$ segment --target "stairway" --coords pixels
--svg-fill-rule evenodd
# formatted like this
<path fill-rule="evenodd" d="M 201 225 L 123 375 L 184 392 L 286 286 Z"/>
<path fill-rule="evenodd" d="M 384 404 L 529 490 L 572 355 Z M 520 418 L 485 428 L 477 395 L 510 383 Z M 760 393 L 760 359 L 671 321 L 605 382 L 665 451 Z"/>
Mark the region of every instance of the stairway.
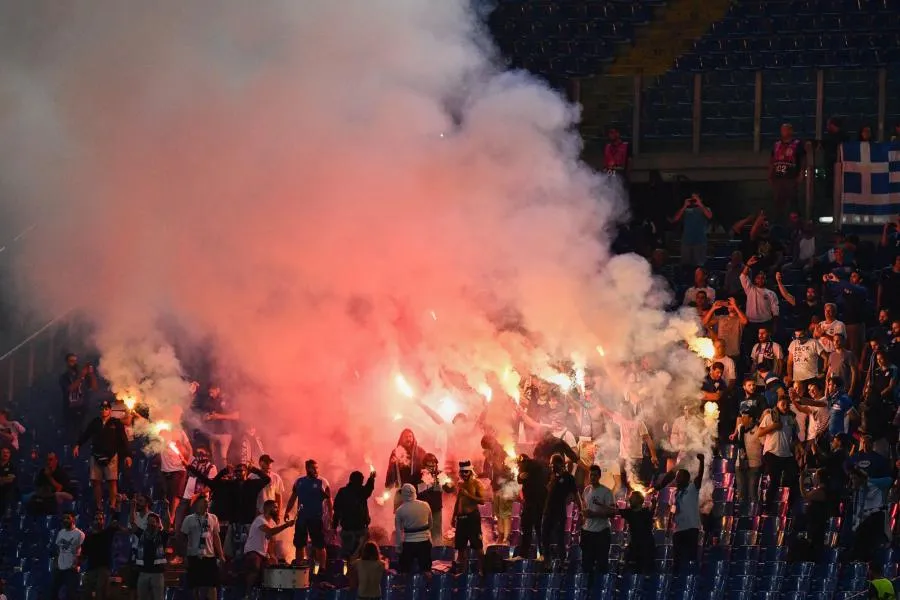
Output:
<path fill-rule="evenodd" d="M 634 75 L 642 74 L 642 88 L 646 89 L 654 79 L 670 70 L 676 58 L 690 50 L 695 40 L 705 34 L 715 22 L 723 18 L 728 10 L 732 0 L 670 0 L 666 6 L 656 9 L 654 17 L 645 27 L 638 29 L 632 44 L 624 45 L 615 61 L 604 73 L 581 82 L 581 103 L 583 107 L 582 133 L 587 138 L 603 138 L 606 125 L 623 118 L 628 119 L 627 108 L 633 105 L 634 93 Z"/>

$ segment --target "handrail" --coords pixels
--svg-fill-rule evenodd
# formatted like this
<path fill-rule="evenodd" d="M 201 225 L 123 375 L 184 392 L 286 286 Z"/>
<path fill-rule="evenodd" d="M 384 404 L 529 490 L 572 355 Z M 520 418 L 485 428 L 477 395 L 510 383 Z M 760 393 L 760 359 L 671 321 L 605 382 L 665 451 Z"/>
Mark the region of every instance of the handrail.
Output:
<path fill-rule="evenodd" d="M 67 311 L 51 319 L 46 323 L 31 334 L 0 357 L 0 362 L 4 361 L 20 349 L 32 341 L 58 321 L 66 317 L 72 311 Z"/>

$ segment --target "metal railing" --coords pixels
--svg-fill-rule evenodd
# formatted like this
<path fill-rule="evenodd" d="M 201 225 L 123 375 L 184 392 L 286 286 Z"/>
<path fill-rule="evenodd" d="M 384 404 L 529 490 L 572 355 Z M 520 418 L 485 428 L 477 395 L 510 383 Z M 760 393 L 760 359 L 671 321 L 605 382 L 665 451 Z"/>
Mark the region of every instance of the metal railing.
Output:
<path fill-rule="evenodd" d="M 570 87 L 570 96 L 583 107 L 582 135 L 589 146 L 602 143 L 607 125 L 614 124 L 631 143 L 634 153 L 733 151 L 766 152 L 770 141 L 777 138 L 779 125 L 789 121 L 802 139 L 820 139 L 830 115 L 840 115 L 846 118 L 845 129 L 854 131 L 863 124 L 870 126 L 876 141 L 889 139 L 895 119 L 900 119 L 900 107 L 888 104 L 888 91 L 900 86 L 900 69 L 866 68 L 713 71 L 700 73 L 672 72 L 657 78 L 639 75 L 602 75 L 580 80 Z"/>

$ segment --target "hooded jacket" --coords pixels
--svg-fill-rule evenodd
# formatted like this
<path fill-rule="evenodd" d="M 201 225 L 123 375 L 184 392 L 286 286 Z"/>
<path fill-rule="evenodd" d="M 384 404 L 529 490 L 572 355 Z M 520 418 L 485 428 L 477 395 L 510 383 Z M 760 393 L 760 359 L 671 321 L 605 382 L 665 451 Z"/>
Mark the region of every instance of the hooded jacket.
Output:
<path fill-rule="evenodd" d="M 404 484 L 401 488 L 400 493 L 402 501 L 395 514 L 395 525 L 396 545 L 399 546 L 403 543 L 430 542 L 433 521 L 431 508 L 426 502 L 416 499 L 416 488 L 410 484 Z"/>

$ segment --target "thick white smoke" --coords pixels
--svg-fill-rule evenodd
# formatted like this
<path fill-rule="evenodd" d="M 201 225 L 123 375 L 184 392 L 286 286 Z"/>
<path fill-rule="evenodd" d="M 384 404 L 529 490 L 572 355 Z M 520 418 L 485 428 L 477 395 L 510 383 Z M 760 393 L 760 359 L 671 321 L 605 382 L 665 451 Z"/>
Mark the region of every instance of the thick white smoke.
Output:
<path fill-rule="evenodd" d="M 512 371 L 540 373 L 552 360 L 581 356 L 598 375 L 598 399 L 615 409 L 628 389 L 658 418 L 679 415 L 684 398 L 696 399 L 702 362 L 676 343 L 697 334 L 693 316 L 668 317 L 662 310 L 667 295 L 638 256 L 609 256 L 609 233 L 624 209 L 619 194 L 579 162 L 578 108 L 525 72 L 504 72 L 480 23 L 465 0 L 273 0 L 261 3 L 225 0 L 164 4 L 127 0 L 56 2 L 33 0 L 26 3 L 5 2 L 0 34 L 0 176 L 6 208 L 22 225 L 37 224 L 19 261 L 28 305 L 52 315 L 75 307 L 94 324 L 103 373 L 118 392 L 136 387 L 162 412 L 187 402 L 188 390 L 166 323 L 174 322 L 215 357 L 216 376 L 246 419 L 266 435 L 279 455 L 316 456 L 324 467 L 363 468 L 368 456 L 380 472 L 404 424 L 432 434 L 420 442 L 431 451 L 437 429 L 414 401 L 435 405 L 448 395 L 473 417 L 484 385 L 492 385 L 499 431 L 511 411 Z M 636 359 L 646 359 L 657 374 L 631 383 L 624 368 Z M 414 399 L 395 388 L 396 374 L 407 377 Z"/>

